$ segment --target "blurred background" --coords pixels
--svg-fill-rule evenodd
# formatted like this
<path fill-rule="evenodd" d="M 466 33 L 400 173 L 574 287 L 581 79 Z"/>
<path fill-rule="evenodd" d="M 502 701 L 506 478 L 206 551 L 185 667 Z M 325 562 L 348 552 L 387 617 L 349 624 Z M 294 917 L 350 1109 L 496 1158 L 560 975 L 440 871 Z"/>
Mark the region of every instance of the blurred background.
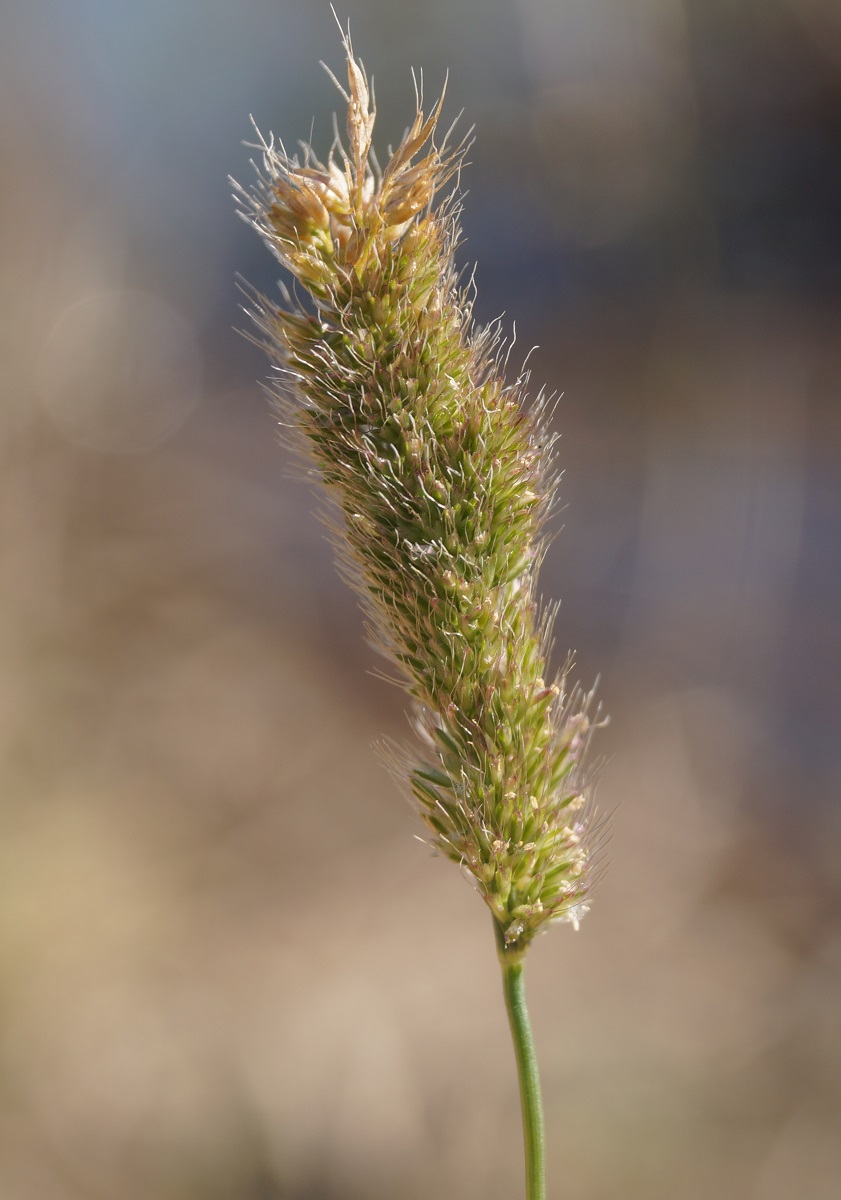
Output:
<path fill-rule="evenodd" d="M 249 182 L 249 114 L 288 143 L 309 135 L 326 152 L 338 98 L 317 60 L 340 70 L 339 36 L 327 4 L 289 0 L 46 0 L 6 5 L 0 20 L 0 373 L 0 1200 L 349 1200 L 516 1197 L 522 1175 L 518 1099 L 488 916 L 459 874 L 412 839 L 420 826 L 377 759 L 374 742 L 407 732 L 402 695 L 377 679 L 354 599 L 337 578 L 306 479 L 281 447 L 260 386 L 268 364 L 242 336 L 235 273 L 270 291 L 279 268 L 233 212 L 227 174 Z M 422 68 L 430 97 L 450 70 L 446 115 L 475 125 L 461 262 L 478 262 L 479 319 L 504 315 L 539 384 L 564 392 L 557 411 L 565 509 L 541 579 L 546 595 L 564 598 L 556 636 L 611 713 L 598 803 L 615 818 L 608 873 L 580 934 L 563 927 L 534 945 L 528 984 L 545 1085 L 551 1194 L 587 1200 L 829 1200 L 841 1194 L 841 691 L 841 8 L 833 0 L 348 0 L 338 7 L 377 86 L 380 147 L 398 139 L 414 108 L 410 67 Z"/>

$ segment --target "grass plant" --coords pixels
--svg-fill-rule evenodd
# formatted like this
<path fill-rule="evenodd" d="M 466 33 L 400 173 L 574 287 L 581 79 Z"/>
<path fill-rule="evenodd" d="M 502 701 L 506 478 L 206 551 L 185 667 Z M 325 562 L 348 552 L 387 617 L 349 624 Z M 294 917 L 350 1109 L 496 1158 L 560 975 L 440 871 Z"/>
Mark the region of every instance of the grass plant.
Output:
<path fill-rule="evenodd" d="M 519 1074 L 524 1125 L 527 1200 L 545 1200 L 544 1135 L 537 1064 L 524 998 L 523 959 L 535 935 L 557 921 L 577 926 L 588 908 L 593 856 L 586 753 L 595 724 L 591 695 L 568 685 L 569 665 L 549 678 L 550 635 L 554 610 L 540 608 L 536 576 L 547 544 L 546 523 L 557 493 L 546 397 L 525 405 L 528 371 L 506 383 L 507 350 L 497 325 L 480 329 L 472 320 L 472 285 L 462 283 L 454 258 L 459 241 L 459 175 L 467 144 L 437 135 L 444 95 L 427 111 L 416 87 L 416 110 L 401 142 L 380 166 L 372 145 L 375 116 L 371 85 L 346 36 L 347 86 L 338 85 L 347 108 L 347 144 L 337 136 L 324 161 L 305 143 L 294 157 L 272 139 L 261 139 L 257 184 L 237 191 L 242 213 L 294 280 L 294 295 L 283 288 L 280 302 L 253 296 L 251 313 L 276 370 L 277 408 L 336 503 L 335 538 L 344 572 L 363 600 L 374 640 L 398 667 L 413 704 L 417 741 L 396 757 L 436 850 L 466 871 L 492 914 Z"/>

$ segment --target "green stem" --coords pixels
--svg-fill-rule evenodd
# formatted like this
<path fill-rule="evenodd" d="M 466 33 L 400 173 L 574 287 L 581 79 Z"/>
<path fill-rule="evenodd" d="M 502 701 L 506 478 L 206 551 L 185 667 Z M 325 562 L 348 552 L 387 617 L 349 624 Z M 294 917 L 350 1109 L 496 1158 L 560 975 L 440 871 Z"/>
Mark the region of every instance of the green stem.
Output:
<path fill-rule="evenodd" d="M 546 1200 L 545 1165 L 545 1136 L 539 1073 L 534 1043 L 525 1000 L 525 990 L 523 973 L 524 965 L 522 952 L 506 951 L 501 928 L 495 923 L 506 1005 L 518 1069 L 523 1124 L 526 1177 L 526 1200 Z"/>

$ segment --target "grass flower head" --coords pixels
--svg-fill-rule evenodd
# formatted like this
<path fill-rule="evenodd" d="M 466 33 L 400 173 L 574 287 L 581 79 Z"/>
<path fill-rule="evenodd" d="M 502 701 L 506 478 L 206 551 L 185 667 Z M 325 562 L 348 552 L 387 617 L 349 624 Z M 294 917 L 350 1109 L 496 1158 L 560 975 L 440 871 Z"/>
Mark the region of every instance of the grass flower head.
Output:
<path fill-rule="evenodd" d="M 536 594 L 537 573 L 546 544 L 545 525 L 555 494 L 551 437 L 544 402 L 523 406 L 527 373 L 506 384 L 498 330 L 473 325 L 470 288 L 462 287 L 453 257 L 459 239 L 457 178 L 466 147 L 436 135 L 444 96 L 426 114 L 420 94 L 410 127 L 381 168 L 372 147 L 376 110 L 367 76 L 347 37 L 347 142 L 336 140 L 325 162 L 307 145 L 294 157 L 271 140 L 261 143 L 262 165 L 252 191 L 238 191 L 242 212 L 297 283 L 301 301 L 285 293 L 280 305 L 259 296 L 252 313 L 282 377 L 278 395 L 341 513 L 339 542 L 349 575 L 362 596 L 378 643 L 398 666 L 413 698 L 423 755 L 407 768 L 410 785 L 435 847 L 468 872 L 494 916 L 503 955 L 518 958 L 538 931 L 557 920 L 578 923 L 585 910 L 591 880 L 585 755 L 593 728 L 589 696 L 567 686 L 567 670 L 548 678 L 551 614 L 541 611 Z"/>

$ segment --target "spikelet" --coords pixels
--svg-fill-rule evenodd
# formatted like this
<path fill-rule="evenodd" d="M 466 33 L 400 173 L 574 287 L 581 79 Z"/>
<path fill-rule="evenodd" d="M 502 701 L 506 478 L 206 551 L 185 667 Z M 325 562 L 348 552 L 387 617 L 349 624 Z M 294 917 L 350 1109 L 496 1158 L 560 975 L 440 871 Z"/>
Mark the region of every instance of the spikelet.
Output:
<path fill-rule="evenodd" d="M 457 194 L 435 203 L 464 160 L 465 141 L 452 150 L 434 140 L 443 97 L 426 116 L 419 94 L 414 119 L 382 170 L 371 151 L 375 111 L 368 79 L 347 38 L 347 150 L 337 138 L 326 164 L 305 144 L 300 161 L 270 141 L 261 143 L 263 163 L 252 191 L 237 190 L 242 213 L 311 299 L 302 305 L 285 293 L 282 308 L 259 296 L 252 312 L 268 352 L 286 377 L 285 398 L 323 481 L 340 509 L 343 554 L 381 646 L 400 667 L 414 700 L 425 760 L 408 771 L 411 788 L 436 848 L 467 871 L 498 922 L 505 952 L 519 956 L 539 929 L 558 919 L 577 924 L 586 909 L 591 876 L 584 757 L 595 721 L 588 714 L 591 696 L 566 691 L 566 673 L 546 682 L 550 617 L 539 612 L 534 589 L 545 542 L 541 531 L 554 497 L 550 438 L 542 403 L 523 410 L 525 374 L 511 387 L 503 381 L 498 332 L 472 326 L 470 290 L 460 288 L 453 258 L 459 235 Z"/>

